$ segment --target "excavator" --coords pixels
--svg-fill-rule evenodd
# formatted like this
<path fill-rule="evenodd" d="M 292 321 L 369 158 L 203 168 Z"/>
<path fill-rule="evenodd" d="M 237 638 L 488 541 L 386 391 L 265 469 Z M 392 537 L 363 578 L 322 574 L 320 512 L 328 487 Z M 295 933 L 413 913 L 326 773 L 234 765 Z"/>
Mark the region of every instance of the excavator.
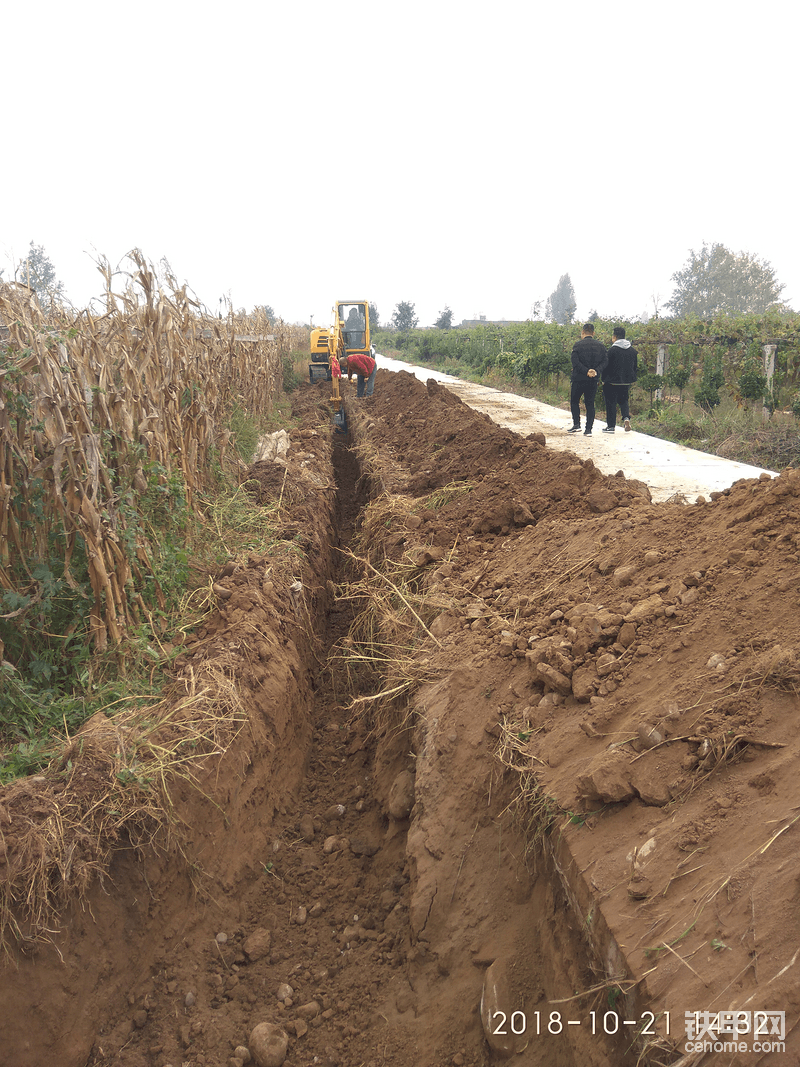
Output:
<path fill-rule="evenodd" d="M 311 331 L 309 375 L 311 384 L 323 381 L 332 382 L 332 393 L 330 401 L 333 406 L 333 420 L 336 431 L 347 433 L 346 415 L 340 389 L 341 370 L 340 359 L 355 353 L 371 354 L 369 320 L 369 305 L 367 301 L 337 301 L 333 310 L 333 326 L 326 328 L 316 328 Z"/>

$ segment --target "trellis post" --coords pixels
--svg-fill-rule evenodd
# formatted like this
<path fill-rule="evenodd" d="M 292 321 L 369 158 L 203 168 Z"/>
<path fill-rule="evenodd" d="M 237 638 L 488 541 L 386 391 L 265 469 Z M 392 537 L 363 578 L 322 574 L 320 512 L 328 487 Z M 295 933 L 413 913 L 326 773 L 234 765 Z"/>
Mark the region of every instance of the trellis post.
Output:
<path fill-rule="evenodd" d="M 771 417 L 771 408 L 766 398 L 772 396 L 773 383 L 775 367 L 775 355 L 777 348 L 777 344 L 765 344 L 763 347 L 763 354 L 764 374 L 766 378 L 766 383 L 765 396 L 763 408 L 763 418 L 767 419 Z"/>
<path fill-rule="evenodd" d="M 665 344 L 659 344 L 657 352 L 656 374 L 665 378 L 668 368 L 668 363 L 667 348 Z M 663 388 L 657 388 L 655 395 L 659 402 L 663 397 Z"/>

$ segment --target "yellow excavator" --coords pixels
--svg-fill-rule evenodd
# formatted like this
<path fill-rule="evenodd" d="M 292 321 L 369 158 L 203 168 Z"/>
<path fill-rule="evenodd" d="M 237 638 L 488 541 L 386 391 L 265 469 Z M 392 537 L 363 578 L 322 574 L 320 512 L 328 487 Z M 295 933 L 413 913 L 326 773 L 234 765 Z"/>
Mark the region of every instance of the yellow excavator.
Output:
<path fill-rule="evenodd" d="M 329 380 L 332 384 L 332 394 L 330 400 L 333 406 L 333 419 L 336 430 L 343 433 L 347 432 L 346 416 L 340 390 L 341 367 L 340 360 L 344 357 L 357 353 L 371 354 L 368 301 L 337 301 L 333 310 L 333 325 L 328 328 L 316 328 L 311 331 L 309 376 L 311 384 Z"/>

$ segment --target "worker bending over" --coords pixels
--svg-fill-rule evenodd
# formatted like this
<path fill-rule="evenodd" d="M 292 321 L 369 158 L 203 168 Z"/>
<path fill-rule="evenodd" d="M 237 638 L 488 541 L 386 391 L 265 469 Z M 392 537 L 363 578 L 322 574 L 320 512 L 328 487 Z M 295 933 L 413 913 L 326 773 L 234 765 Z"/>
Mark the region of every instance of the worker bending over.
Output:
<path fill-rule="evenodd" d="M 349 355 L 341 361 L 342 370 L 347 372 L 348 380 L 352 380 L 353 372 L 357 377 L 357 397 L 372 397 L 377 366 L 375 359 L 369 354 L 356 352 Z"/>

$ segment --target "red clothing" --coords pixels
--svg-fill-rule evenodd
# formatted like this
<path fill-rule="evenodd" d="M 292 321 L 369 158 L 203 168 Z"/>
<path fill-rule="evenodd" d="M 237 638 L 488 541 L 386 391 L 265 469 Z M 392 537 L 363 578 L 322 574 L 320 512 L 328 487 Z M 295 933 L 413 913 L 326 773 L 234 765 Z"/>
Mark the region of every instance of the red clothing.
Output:
<path fill-rule="evenodd" d="M 370 377 L 376 366 L 376 362 L 371 356 L 360 353 L 355 353 L 347 356 L 347 365 L 348 377 L 352 377 L 352 372 L 355 371 L 356 373 L 365 377 Z"/>

